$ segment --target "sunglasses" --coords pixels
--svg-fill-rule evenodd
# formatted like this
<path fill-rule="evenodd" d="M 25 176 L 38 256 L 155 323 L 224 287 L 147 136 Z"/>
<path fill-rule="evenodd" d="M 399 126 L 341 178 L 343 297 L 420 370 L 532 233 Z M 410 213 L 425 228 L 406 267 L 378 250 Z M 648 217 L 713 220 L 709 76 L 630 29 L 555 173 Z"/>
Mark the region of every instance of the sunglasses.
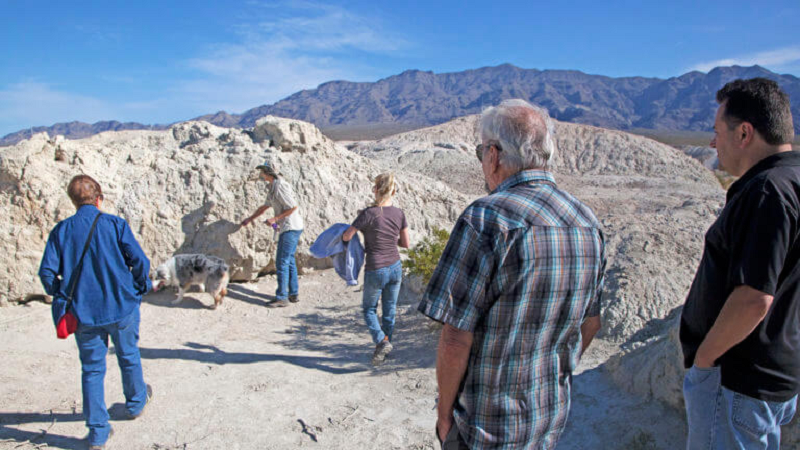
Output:
<path fill-rule="evenodd" d="M 495 141 L 491 141 L 486 144 L 481 143 L 476 146 L 475 150 L 477 159 L 482 162 L 484 152 L 488 150 L 492 146 L 496 148 L 498 152 L 502 151 L 501 145 Z"/>

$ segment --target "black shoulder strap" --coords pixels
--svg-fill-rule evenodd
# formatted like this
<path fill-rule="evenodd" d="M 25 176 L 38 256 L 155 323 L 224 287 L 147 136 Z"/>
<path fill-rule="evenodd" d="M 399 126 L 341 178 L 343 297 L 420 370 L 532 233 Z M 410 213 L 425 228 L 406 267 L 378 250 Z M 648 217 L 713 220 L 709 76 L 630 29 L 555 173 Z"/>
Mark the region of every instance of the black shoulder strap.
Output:
<path fill-rule="evenodd" d="M 94 231 L 97 223 L 102 213 L 98 213 L 90 229 L 88 237 L 85 244 L 81 255 L 78 263 L 73 272 L 71 277 L 69 291 L 67 299 L 67 306 L 71 305 L 76 284 L 77 284 L 77 280 L 80 275 L 82 268 L 84 257 L 89 247 L 92 237 Z"/>

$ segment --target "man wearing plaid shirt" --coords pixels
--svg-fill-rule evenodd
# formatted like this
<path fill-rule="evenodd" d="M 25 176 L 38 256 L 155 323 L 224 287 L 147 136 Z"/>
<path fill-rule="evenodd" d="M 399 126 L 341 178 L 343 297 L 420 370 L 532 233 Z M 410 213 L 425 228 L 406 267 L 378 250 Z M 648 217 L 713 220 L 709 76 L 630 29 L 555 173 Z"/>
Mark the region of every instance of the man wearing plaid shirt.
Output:
<path fill-rule="evenodd" d="M 600 327 L 599 311 L 605 264 L 603 235 L 592 211 L 566 192 L 559 190 L 547 166 L 555 150 L 552 121 L 545 111 L 522 100 L 508 100 L 483 112 L 479 124 L 481 142 L 476 149 L 490 194 L 471 203 L 458 220 L 418 309 L 424 314 L 444 324 L 439 343 L 437 359 L 437 378 L 439 390 L 437 435 L 444 449 L 554 449 L 566 422 L 570 401 L 571 376 L 582 354 Z"/>

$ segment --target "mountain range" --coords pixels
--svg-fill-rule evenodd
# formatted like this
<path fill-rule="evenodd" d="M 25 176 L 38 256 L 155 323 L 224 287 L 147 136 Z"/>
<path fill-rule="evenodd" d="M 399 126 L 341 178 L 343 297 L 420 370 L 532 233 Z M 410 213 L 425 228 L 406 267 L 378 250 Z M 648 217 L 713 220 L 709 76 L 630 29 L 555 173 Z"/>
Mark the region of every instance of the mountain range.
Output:
<path fill-rule="evenodd" d="M 300 91 L 271 105 L 262 105 L 236 115 L 222 111 L 194 118 L 225 127 L 247 128 L 254 126 L 256 119 L 268 114 L 311 122 L 321 128 L 376 125 L 401 125 L 416 127 L 435 125 L 465 115 L 478 113 L 484 108 L 509 98 L 523 98 L 548 109 L 551 115 L 557 120 L 623 130 L 636 129 L 687 131 L 711 131 L 716 109 L 715 92 L 728 81 L 738 78 L 764 77 L 777 81 L 790 96 L 796 131 L 800 134 L 800 79 L 792 75 L 777 74 L 759 66 L 744 67 L 738 66 L 718 67 L 707 73 L 695 71 L 667 79 L 639 77 L 612 77 L 586 74 L 581 71 L 524 69 L 508 64 L 443 74 L 425 71 L 411 70 L 374 82 L 333 81 L 322 84 L 315 89 Z M 0 139 L 0 145 L 11 145 L 38 132 L 47 131 L 49 135 L 62 134 L 71 139 L 81 138 L 104 131 L 131 129 L 164 129 L 170 125 L 144 125 L 133 122 L 104 121 L 93 124 L 78 122 L 61 123 L 48 127 L 34 127 L 9 134 Z"/>

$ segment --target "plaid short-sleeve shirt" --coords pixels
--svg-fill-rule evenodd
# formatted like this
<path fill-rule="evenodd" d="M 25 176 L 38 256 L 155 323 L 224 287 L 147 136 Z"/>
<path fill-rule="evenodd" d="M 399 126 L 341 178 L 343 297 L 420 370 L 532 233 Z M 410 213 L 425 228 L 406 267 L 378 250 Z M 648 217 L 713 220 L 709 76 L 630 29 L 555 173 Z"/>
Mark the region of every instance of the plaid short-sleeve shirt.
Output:
<path fill-rule="evenodd" d="M 276 178 L 272 184 L 267 199 L 266 204 L 272 207 L 276 215 L 295 207 L 299 208 L 286 218 L 279 220 L 278 225 L 281 232 L 296 230 L 302 230 L 304 226 L 301 210 L 295 198 L 295 195 L 291 185 L 282 178 Z"/>
<path fill-rule="evenodd" d="M 489 195 L 472 203 L 459 218 L 419 306 L 421 312 L 433 319 L 473 333 L 474 339 L 467 370 L 454 412 L 455 422 L 471 449 L 554 448 L 566 421 L 569 404 L 571 375 L 579 361 L 581 344 L 580 326 L 586 318 L 599 315 L 605 263 L 604 242 L 599 223 L 590 209 L 566 192 L 557 189 L 553 176 L 547 171 L 526 170 L 508 178 Z"/>

